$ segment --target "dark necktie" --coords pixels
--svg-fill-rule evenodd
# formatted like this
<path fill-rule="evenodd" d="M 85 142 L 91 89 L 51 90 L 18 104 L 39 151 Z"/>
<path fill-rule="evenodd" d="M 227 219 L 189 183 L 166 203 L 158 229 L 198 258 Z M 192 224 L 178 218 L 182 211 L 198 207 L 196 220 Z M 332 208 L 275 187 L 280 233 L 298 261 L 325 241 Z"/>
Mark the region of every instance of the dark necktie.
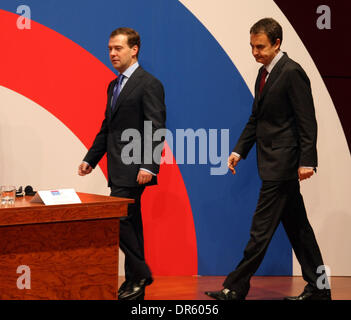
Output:
<path fill-rule="evenodd" d="M 260 95 L 264 87 L 266 80 L 266 79 L 268 72 L 265 67 L 264 69 L 263 67 L 263 70 L 261 76 L 259 91 Z"/>
<path fill-rule="evenodd" d="M 114 111 L 116 104 L 117 99 L 121 91 L 122 83 L 123 80 L 125 76 L 122 74 L 118 76 L 118 78 L 117 82 L 114 87 L 113 94 L 112 102 L 111 106 L 112 112 Z"/>

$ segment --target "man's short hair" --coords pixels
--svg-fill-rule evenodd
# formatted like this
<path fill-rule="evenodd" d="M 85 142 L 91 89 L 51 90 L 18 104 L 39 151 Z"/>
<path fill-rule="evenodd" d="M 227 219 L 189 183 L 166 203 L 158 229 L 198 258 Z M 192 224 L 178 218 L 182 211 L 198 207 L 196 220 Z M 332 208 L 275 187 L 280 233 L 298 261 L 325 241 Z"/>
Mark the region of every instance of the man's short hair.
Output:
<path fill-rule="evenodd" d="M 252 26 L 250 30 L 250 34 L 254 34 L 265 33 L 267 36 L 271 44 L 273 45 L 275 44 L 277 39 L 280 39 L 280 43 L 282 43 L 283 37 L 283 33 L 281 25 L 275 20 L 272 18 L 263 18 L 257 22 Z"/>
<path fill-rule="evenodd" d="M 137 57 L 138 57 L 141 45 L 140 36 L 138 32 L 131 28 L 124 27 L 120 27 L 112 32 L 110 36 L 110 38 L 112 38 L 118 35 L 123 34 L 121 35 L 126 35 L 128 39 L 127 43 L 130 48 L 134 47 L 135 45 L 138 46 L 139 51 L 138 49 Z"/>

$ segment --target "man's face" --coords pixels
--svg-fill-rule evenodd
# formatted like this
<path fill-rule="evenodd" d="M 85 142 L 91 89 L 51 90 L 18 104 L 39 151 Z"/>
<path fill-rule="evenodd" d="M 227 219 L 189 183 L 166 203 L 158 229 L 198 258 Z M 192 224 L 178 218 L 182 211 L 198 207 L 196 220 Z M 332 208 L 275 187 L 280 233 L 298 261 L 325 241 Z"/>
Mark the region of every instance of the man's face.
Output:
<path fill-rule="evenodd" d="M 136 62 L 137 60 L 136 56 L 138 51 L 138 47 L 136 46 L 130 48 L 128 44 L 128 39 L 127 35 L 120 34 L 111 38 L 110 38 L 108 46 L 109 50 L 109 55 L 112 65 L 116 69 L 121 73 L 125 71 L 130 66 Z"/>
<path fill-rule="evenodd" d="M 255 34 L 251 33 L 250 38 L 250 44 L 252 49 L 252 53 L 257 62 L 264 64 L 266 66 L 270 64 L 270 63 L 276 55 L 278 53 L 280 45 L 280 39 L 277 39 L 276 43 L 273 46 L 269 40 L 269 39 L 265 33 L 261 33 Z"/>

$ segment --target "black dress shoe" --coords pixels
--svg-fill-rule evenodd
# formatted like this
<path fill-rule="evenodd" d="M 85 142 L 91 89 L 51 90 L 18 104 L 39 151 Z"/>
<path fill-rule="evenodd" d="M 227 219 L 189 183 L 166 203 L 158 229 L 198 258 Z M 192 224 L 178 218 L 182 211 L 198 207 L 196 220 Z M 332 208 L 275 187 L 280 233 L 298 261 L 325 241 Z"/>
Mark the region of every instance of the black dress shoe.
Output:
<path fill-rule="evenodd" d="M 284 300 L 294 301 L 298 301 L 317 300 L 332 300 L 330 290 L 318 290 L 310 292 L 306 291 L 302 292 L 299 296 L 285 297 Z"/>
<path fill-rule="evenodd" d="M 121 295 L 131 284 L 132 286 L 132 282 L 128 280 L 125 280 L 119 288 L 118 291 L 118 295 Z"/>
<path fill-rule="evenodd" d="M 145 295 L 145 287 L 153 282 L 153 278 L 146 278 L 142 279 L 137 282 L 130 282 L 125 288 L 118 296 L 119 301 L 120 300 L 143 300 Z"/>
<path fill-rule="evenodd" d="M 245 298 L 241 295 L 240 295 L 235 291 L 231 290 L 224 288 L 226 289 L 224 289 L 220 291 L 209 291 L 205 292 L 206 295 L 217 300 L 244 300 Z"/>

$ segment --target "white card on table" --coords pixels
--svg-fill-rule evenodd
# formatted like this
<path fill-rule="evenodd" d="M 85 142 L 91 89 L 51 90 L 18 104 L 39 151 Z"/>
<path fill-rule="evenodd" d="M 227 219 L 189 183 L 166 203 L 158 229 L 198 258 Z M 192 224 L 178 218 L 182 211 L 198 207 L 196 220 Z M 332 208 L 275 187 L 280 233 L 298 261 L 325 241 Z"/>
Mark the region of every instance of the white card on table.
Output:
<path fill-rule="evenodd" d="M 53 190 L 39 191 L 37 192 L 31 201 L 31 202 L 38 203 L 43 203 L 46 205 L 51 205 L 70 204 L 81 203 L 81 201 L 78 196 L 74 189 L 56 189 L 58 190 Z"/>

